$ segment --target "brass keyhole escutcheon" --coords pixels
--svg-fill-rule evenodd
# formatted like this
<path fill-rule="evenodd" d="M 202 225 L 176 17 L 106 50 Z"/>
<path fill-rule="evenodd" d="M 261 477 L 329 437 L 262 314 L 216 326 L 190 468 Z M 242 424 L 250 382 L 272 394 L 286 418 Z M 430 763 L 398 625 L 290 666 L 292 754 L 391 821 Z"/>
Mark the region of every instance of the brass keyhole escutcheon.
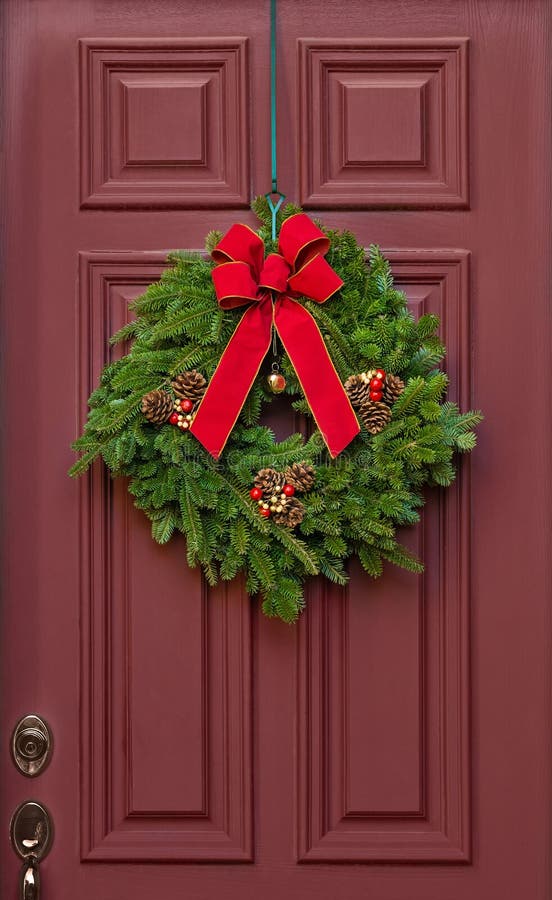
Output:
<path fill-rule="evenodd" d="M 41 717 L 33 714 L 23 717 L 17 724 L 12 735 L 11 748 L 13 761 L 21 773 L 29 777 L 35 777 L 43 771 L 49 762 L 52 751 L 52 740 L 50 728 Z"/>

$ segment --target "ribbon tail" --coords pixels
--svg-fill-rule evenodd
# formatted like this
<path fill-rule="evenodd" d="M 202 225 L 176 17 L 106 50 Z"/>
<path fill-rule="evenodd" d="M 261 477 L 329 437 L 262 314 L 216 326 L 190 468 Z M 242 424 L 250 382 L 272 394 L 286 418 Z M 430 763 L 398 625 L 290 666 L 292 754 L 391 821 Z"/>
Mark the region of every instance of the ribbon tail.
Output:
<path fill-rule="evenodd" d="M 210 381 L 209 386 L 199 406 L 190 431 L 213 457 L 219 457 L 233 428 L 270 345 L 272 328 L 272 303 L 268 294 L 264 299 L 247 309 L 235 330 Z"/>
<path fill-rule="evenodd" d="M 287 295 L 281 295 L 276 303 L 274 318 L 276 328 L 297 375 L 312 413 L 332 458 L 338 456 L 360 431 L 359 424 L 348 397 L 341 383 L 316 322 L 306 309 Z"/>

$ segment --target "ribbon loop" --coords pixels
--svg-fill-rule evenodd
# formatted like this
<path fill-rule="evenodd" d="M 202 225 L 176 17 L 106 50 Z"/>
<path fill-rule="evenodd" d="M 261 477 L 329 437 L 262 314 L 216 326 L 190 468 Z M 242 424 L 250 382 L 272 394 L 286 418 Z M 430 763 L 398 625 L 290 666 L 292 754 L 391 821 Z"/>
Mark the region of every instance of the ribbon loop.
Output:
<path fill-rule="evenodd" d="M 289 279 L 289 286 L 294 293 L 308 297 L 319 303 L 324 303 L 337 291 L 342 287 L 343 281 L 322 256 L 317 254 L 311 258 L 294 274 Z"/>
<path fill-rule="evenodd" d="M 330 241 L 307 215 L 300 213 L 284 221 L 280 232 L 279 253 L 270 253 L 264 261 L 264 244 L 257 234 L 245 225 L 234 224 L 211 253 L 216 265 L 212 274 L 217 299 L 221 308 L 228 309 L 249 304 L 222 356 L 200 405 L 190 430 L 216 459 L 221 453 L 269 348 L 274 325 L 294 367 L 311 410 L 332 457 L 337 456 L 360 431 L 358 421 L 338 376 L 315 321 L 310 314 L 296 299 L 300 294 L 322 304 L 343 285 L 342 280 L 323 257 L 329 249 Z M 269 292 L 273 292 L 275 301 L 273 306 Z"/>
<path fill-rule="evenodd" d="M 210 255 L 217 264 L 234 261 L 244 262 L 251 267 L 253 274 L 257 281 L 263 264 L 264 254 L 264 242 L 254 231 L 244 224 L 239 223 L 232 225 Z"/>
<path fill-rule="evenodd" d="M 241 306 L 256 301 L 257 297 L 258 286 L 253 277 L 250 266 L 240 261 L 225 262 L 213 269 L 212 277 L 218 302 L 223 309 L 229 309 Z"/>
<path fill-rule="evenodd" d="M 307 260 L 318 254 L 325 255 L 329 249 L 330 245 L 329 239 L 306 214 L 300 213 L 286 219 L 282 225 L 279 238 L 279 251 L 295 270 L 301 268 Z"/>

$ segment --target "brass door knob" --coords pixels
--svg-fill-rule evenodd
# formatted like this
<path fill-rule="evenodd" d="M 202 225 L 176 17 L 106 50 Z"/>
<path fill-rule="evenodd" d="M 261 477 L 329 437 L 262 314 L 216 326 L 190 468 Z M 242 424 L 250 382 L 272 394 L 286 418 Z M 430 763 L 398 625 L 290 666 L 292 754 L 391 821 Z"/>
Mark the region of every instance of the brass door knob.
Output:
<path fill-rule="evenodd" d="M 10 838 L 12 846 L 15 852 L 23 862 L 19 880 L 19 894 L 20 900 L 40 900 L 40 882 L 39 863 L 50 851 L 53 839 L 53 825 L 51 817 L 46 807 L 35 801 L 26 801 L 19 806 L 13 814 L 10 826 Z"/>

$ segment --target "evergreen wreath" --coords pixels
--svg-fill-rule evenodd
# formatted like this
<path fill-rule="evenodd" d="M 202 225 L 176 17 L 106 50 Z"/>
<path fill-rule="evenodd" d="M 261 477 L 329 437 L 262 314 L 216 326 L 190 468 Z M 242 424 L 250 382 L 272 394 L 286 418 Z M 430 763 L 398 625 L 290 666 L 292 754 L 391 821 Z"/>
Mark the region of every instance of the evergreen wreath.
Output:
<path fill-rule="evenodd" d="M 91 395 L 88 422 L 73 446 L 81 455 L 69 473 L 80 476 L 100 455 L 114 476 L 127 476 L 135 504 L 151 519 L 153 539 L 164 545 L 176 531 L 186 536 L 188 566 L 201 565 L 210 586 L 244 572 L 248 594 L 261 596 L 263 612 L 292 623 L 304 606 L 304 579 L 319 574 L 342 586 L 347 582 L 346 560 L 355 554 L 369 575 L 380 577 L 384 560 L 419 573 L 423 564 L 396 540 L 396 528 L 419 520 L 424 484 L 447 486 L 454 480 L 453 453 L 469 451 L 476 445 L 473 429 L 482 418 L 479 412 L 461 413 L 455 403 L 444 401 L 448 378 L 438 367 L 446 351 L 438 337 L 439 317 L 425 314 L 416 321 L 406 307 L 406 297 L 394 287 L 389 263 L 375 245 L 370 248 L 369 263 L 352 233 L 322 229 L 332 242 L 326 259 L 344 282 L 339 295 L 323 307 L 307 299 L 304 304 L 316 322 L 337 372 L 361 421 L 361 432 L 340 456 L 332 460 L 314 423 L 295 372 L 285 352 L 282 357 L 282 381 L 294 409 L 305 416 L 307 436 L 298 433 L 278 442 L 270 428 L 260 424 L 263 406 L 274 398 L 264 371 L 258 374 L 220 459 L 213 459 L 186 427 L 244 311 L 218 307 L 211 278 L 213 263 L 201 254 L 179 251 L 169 254 L 170 267 L 131 306 L 136 318 L 112 336 L 112 344 L 133 342 L 128 354 L 104 367 L 99 386 Z M 277 250 L 271 235 L 271 213 L 265 198 L 257 198 L 251 206 L 262 223 L 258 232 L 269 252 Z M 278 223 L 301 211 L 290 203 L 278 213 Z M 210 231 L 205 246 L 210 253 L 223 235 Z"/>

